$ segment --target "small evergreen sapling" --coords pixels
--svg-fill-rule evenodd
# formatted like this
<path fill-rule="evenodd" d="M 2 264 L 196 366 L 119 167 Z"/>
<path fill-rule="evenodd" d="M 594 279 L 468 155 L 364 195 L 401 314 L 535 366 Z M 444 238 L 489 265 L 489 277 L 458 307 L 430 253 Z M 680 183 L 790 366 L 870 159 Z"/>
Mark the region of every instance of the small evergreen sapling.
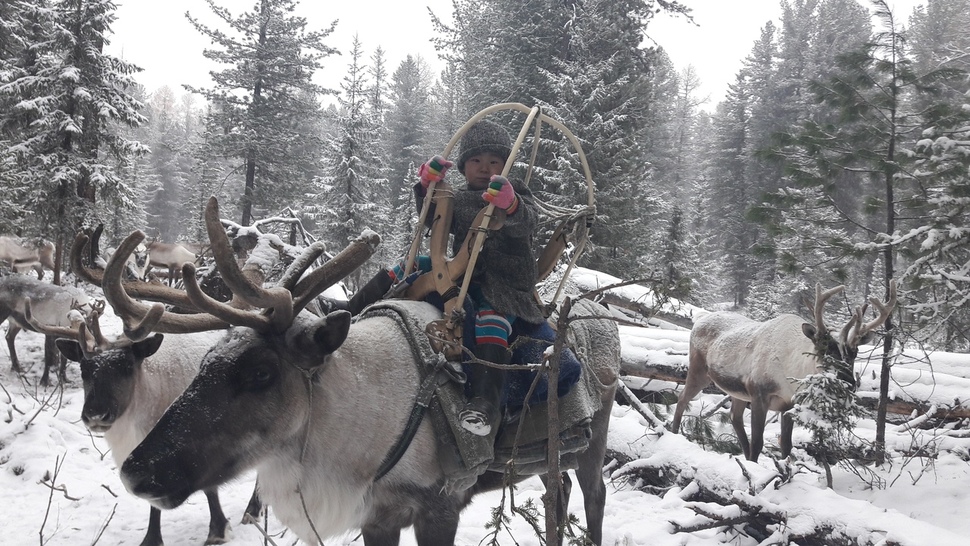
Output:
<path fill-rule="evenodd" d="M 854 386 L 838 378 L 837 368 L 847 365 L 826 354 L 823 360 L 820 372 L 795 381 L 800 385 L 793 398 L 794 406 L 790 411 L 794 421 L 806 427 L 812 433 L 812 441 L 805 449 L 825 470 L 827 487 L 832 488 L 831 464 L 836 463 L 843 463 L 860 448 L 861 440 L 854 432 L 855 423 L 864 413 L 854 394 Z"/>

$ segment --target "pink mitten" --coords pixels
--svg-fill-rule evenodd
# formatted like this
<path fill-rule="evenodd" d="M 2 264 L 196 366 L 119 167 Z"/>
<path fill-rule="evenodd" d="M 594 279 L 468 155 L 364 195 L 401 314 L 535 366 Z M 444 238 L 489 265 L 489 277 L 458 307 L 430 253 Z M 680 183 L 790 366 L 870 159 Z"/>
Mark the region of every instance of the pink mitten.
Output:
<path fill-rule="evenodd" d="M 445 176 L 448 169 L 453 166 L 453 162 L 447 160 L 440 156 L 436 155 L 427 162 L 421 165 L 418 170 L 421 185 L 426 190 L 432 181 L 436 183 L 441 181 Z"/>
<path fill-rule="evenodd" d="M 490 179 L 488 189 L 481 195 L 485 201 L 505 210 L 508 214 L 512 214 L 517 210 L 519 202 L 518 198 L 511 184 L 505 177 L 498 175 L 493 175 Z"/>

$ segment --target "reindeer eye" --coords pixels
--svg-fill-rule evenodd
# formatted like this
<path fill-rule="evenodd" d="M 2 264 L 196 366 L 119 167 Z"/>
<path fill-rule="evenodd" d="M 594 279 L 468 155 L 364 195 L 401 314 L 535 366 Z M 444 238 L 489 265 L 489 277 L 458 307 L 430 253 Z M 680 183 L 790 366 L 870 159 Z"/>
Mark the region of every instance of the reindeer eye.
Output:
<path fill-rule="evenodd" d="M 277 370 L 272 365 L 258 365 L 249 368 L 242 373 L 240 379 L 240 385 L 244 391 L 261 391 L 266 389 L 274 383 L 277 377 Z"/>

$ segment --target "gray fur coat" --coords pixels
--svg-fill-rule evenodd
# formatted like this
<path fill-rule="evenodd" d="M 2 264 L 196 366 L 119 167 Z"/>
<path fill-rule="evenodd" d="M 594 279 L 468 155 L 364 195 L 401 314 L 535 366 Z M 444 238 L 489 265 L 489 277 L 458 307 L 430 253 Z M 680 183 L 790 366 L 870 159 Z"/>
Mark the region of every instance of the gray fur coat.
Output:
<path fill-rule="evenodd" d="M 518 180 L 510 180 L 520 200 L 519 207 L 513 215 L 508 216 L 502 228 L 489 234 L 478 257 L 471 282 L 480 285 L 483 296 L 494 309 L 533 324 L 541 323 L 545 318 L 533 295 L 537 279 L 536 255 L 533 249 L 538 220 L 538 214 L 531 191 Z M 450 231 L 454 236 L 452 250 L 453 256 L 463 243 L 476 216 L 486 204 L 481 197 L 483 190 L 473 190 L 464 187 L 455 189 L 453 219 Z M 423 206 L 424 190 L 417 183 L 414 188 L 418 211 Z M 425 224 L 430 229 L 435 215 L 435 207 L 432 203 Z"/>

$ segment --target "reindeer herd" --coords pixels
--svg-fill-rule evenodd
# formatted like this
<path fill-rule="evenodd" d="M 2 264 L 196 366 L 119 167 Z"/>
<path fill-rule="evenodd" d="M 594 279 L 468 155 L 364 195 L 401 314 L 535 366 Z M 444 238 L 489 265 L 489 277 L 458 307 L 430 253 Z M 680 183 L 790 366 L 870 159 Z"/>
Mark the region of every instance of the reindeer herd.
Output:
<path fill-rule="evenodd" d="M 245 260 L 235 254 L 214 198 L 206 209 L 206 225 L 216 269 L 233 294 L 229 303 L 212 298 L 198 285 L 195 253 L 169 245 L 145 244 L 141 231 L 126 237 L 106 260 L 85 260 L 97 242 L 80 233 L 71 248 L 69 264 L 78 278 L 101 287 L 106 302 L 122 320 L 124 333 L 109 340 L 98 323 L 105 305 L 82 290 L 57 286 L 18 273 L 0 277 L 0 321 L 8 320 L 7 340 L 13 371 L 22 372 L 12 341 L 21 328 L 56 336 L 59 352 L 79 364 L 85 397 L 80 420 L 107 441 L 126 488 L 152 505 L 143 546 L 161 545 L 160 511 L 181 505 L 193 492 L 205 492 L 212 517 L 206 545 L 228 541 L 228 522 L 219 505 L 218 487 L 251 469 L 258 471 L 258 498 L 304 542 L 313 543 L 358 528 L 367 546 L 398 544 L 402 530 L 412 526 L 419 545 L 454 544 L 460 514 L 476 494 L 502 485 L 491 469 L 467 490 L 445 490 L 438 433 L 428 418 L 423 418 L 391 469 L 383 464 L 405 429 L 422 381 L 412 340 L 393 320 L 376 314 L 352 318 L 347 311 L 319 312 L 314 302 L 323 291 L 357 269 L 373 252 L 381 239 L 369 230 L 331 259 L 314 268 L 324 249 L 317 243 L 299 251 L 276 282 L 267 283 L 266 249 L 257 244 Z M 791 409 L 795 380 L 815 372 L 825 354 L 851 368 L 859 349 L 890 316 L 897 301 L 894 284 L 886 302 L 870 299 L 878 317 L 866 322 L 867 304 L 856 308 L 836 335 L 823 321 L 825 303 L 844 288 L 816 289 L 811 322 L 790 314 L 762 323 L 731 313 L 712 313 L 698 320 L 691 331 L 687 380 L 670 426 L 676 433 L 691 399 L 712 381 L 732 398 L 731 421 L 747 459 L 756 461 L 763 447 L 766 412 Z M 573 305 L 568 339 L 597 387 L 598 406 L 591 423 L 592 439 L 574 468 L 583 496 L 590 541 L 601 545 L 606 491 L 603 470 L 609 419 L 620 373 L 620 338 L 611 311 L 582 298 Z M 0 238 L 0 259 L 17 271 L 50 269 L 45 245 L 7 245 L 12 238 Z M 400 308 L 420 328 L 442 317 L 430 303 L 404 301 Z M 781 456 L 791 453 L 792 420 L 782 413 Z M 146 277 L 144 263 L 166 268 L 166 283 Z M 750 443 L 741 418 L 750 406 Z M 841 377 L 854 383 L 850 370 Z"/>

